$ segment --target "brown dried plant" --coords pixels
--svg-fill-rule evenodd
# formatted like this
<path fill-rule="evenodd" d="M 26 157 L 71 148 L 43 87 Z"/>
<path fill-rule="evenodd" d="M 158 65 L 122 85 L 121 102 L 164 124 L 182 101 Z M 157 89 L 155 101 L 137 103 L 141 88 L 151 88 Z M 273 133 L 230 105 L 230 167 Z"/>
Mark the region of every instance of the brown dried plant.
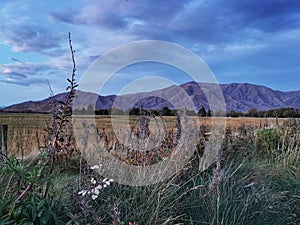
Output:
<path fill-rule="evenodd" d="M 69 32 L 69 45 L 71 53 L 72 60 L 73 66 L 72 72 L 71 79 L 67 79 L 69 84 L 66 89 L 68 91 L 65 97 L 62 101 L 54 99 L 52 89 L 51 93 L 53 107 L 52 114 L 52 124 L 47 128 L 45 136 L 45 148 L 43 148 L 43 152 L 47 154 L 52 171 L 55 159 L 58 159 L 59 163 L 61 163 L 65 169 L 67 162 L 71 156 L 74 151 L 76 151 L 75 145 L 75 141 L 74 137 L 72 133 L 72 125 L 70 122 L 70 117 L 72 114 L 72 103 L 75 96 L 76 87 L 78 86 L 75 81 L 76 64 L 75 59 L 75 50 L 73 50 L 71 38 L 71 34 Z"/>

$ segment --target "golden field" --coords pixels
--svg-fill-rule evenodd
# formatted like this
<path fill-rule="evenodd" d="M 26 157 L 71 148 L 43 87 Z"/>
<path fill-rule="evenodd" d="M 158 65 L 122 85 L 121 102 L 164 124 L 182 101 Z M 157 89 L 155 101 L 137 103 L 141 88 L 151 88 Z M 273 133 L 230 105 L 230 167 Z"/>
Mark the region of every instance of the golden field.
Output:
<path fill-rule="evenodd" d="M 0 125 L 3 124 L 8 125 L 8 154 L 11 155 L 13 154 L 17 156 L 25 156 L 33 152 L 37 152 L 39 146 L 43 145 L 43 137 L 46 131 L 47 126 L 51 123 L 51 115 L 39 114 L 19 114 L 0 114 Z M 245 126 L 252 126 L 258 129 L 266 127 L 271 127 L 276 125 L 276 118 L 244 118 L 246 117 L 232 118 L 214 117 L 214 126 L 225 122 L 227 127 L 234 131 L 236 131 L 238 127 Z M 120 130 L 124 126 L 124 132 L 127 132 L 129 126 L 128 123 L 128 117 L 120 116 L 114 116 L 111 118 L 111 116 L 79 116 L 81 120 L 91 120 L 95 118 L 96 125 L 99 131 L 104 132 L 109 136 L 113 134 L 111 119 Z M 167 129 L 174 128 L 175 117 L 163 117 Z M 212 118 L 206 117 L 204 118 L 199 118 L 199 125 L 211 126 Z M 129 120 L 129 124 L 137 124 L 138 120 L 137 116 L 130 116 Z M 278 123 L 281 124 L 289 119 L 278 118 Z"/>

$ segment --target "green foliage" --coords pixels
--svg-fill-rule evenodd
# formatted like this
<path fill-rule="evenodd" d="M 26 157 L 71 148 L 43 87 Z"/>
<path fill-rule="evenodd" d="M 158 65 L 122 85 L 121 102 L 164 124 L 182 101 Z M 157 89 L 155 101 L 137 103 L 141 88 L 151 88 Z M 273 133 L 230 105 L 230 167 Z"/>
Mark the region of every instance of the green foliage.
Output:
<path fill-rule="evenodd" d="M 261 155 L 266 155 L 269 157 L 274 155 L 275 153 L 276 155 L 276 150 L 279 149 L 280 134 L 280 130 L 278 129 L 273 128 L 269 129 L 263 129 L 258 131 L 257 133 L 257 137 L 256 141 L 257 147 L 256 146 L 257 152 Z"/>
<path fill-rule="evenodd" d="M 33 166 L 22 164 L 15 157 L 11 156 L 11 157 L 6 159 L 0 169 L 0 176 L 5 182 L 7 177 L 11 177 L 9 185 L 10 188 L 5 191 L 15 193 L 15 191 L 20 192 L 22 187 L 23 188 L 28 186 L 32 189 L 44 183 L 48 178 L 44 172 L 45 168 L 45 164 L 43 161 L 43 157 L 40 158 L 38 163 L 34 166 Z"/>
<path fill-rule="evenodd" d="M 57 208 L 56 204 L 54 200 L 50 198 L 44 198 L 39 195 L 35 193 L 33 193 L 21 201 L 13 204 L 12 208 L 7 200 L 7 199 L 0 201 L 1 209 L 1 213 L 0 224 L 24 224 L 45 225 L 64 224 L 63 221 L 59 220 L 57 216 Z M 9 209 L 9 211 L 6 210 Z"/>
<path fill-rule="evenodd" d="M 0 169 L 0 173 L 1 183 L 0 188 L 1 192 L 0 199 L 0 224 L 59 224 L 60 221 L 55 213 L 59 212 L 54 197 L 51 193 L 51 186 L 45 186 L 45 184 L 49 185 L 51 183 L 46 183 L 50 178 L 45 171 L 46 165 L 43 161 L 43 157 L 34 165 L 26 164 L 28 165 L 22 164 L 13 156 L 6 159 Z"/>

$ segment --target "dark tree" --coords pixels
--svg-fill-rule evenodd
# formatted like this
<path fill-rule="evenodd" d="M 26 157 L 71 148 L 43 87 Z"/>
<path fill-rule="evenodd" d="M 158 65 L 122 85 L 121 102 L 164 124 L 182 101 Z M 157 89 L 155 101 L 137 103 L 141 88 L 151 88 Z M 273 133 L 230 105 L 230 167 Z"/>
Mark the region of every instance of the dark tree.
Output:
<path fill-rule="evenodd" d="M 207 115 L 205 108 L 203 106 L 199 109 L 198 114 L 198 116 L 201 117 L 206 117 Z"/>
<path fill-rule="evenodd" d="M 129 115 L 139 115 L 140 109 L 138 108 L 132 108 L 129 113 Z"/>
<path fill-rule="evenodd" d="M 212 110 L 209 109 L 207 112 L 207 117 L 211 117 L 212 115 Z"/>
<path fill-rule="evenodd" d="M 247 116 L 252 117 L 258 117 L 258 112 L 256 108 L 252 108 L 248 110 Z"/>
<path fill-rule="evenodd" d="M 171 110 L 167 107 L 163 107 L 161 111 L 162 115 L 165 116 L 170 116 L 171 114 Z"/>

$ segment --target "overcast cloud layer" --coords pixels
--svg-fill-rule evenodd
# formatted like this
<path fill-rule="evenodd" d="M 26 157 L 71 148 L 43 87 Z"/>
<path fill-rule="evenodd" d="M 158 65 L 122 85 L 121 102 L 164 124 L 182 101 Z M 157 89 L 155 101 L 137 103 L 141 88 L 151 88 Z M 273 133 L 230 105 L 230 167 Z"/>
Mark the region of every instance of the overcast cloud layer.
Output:
<path fill-rule="evenodd" d="M 1 2 L 0 19 L 0 105 L 7 105 L 31 99 L 35 100 L 44 98 L 49 96 L 48 79 L 55 93 L 63 92 L 66 85 L 66 78 L 70 75 L 72 66 L 68 46 L 68 32 L 72 33 L 73 46 L 76 50 L 76 60 L 78 64 L 77 78 L 79 81 L 84 72 L 93 61 L 108 51 L 118 46 L 132 41 L 149 40 L 159 40 L 173 42 L 189 49 L 201 57 L 211 69 L 220 83 L 246 82 L 265 85 L 274 89 L 285 91 L 292 90 L 300 90 L 300 50 L 300 0 L 242 0 L 184 0 L 180 1 L 160 0 L 120 0 L 97 0 L 53 1 L 5 0 Z M 150 76 L 162 76 L 177 83 L 182 83 L 190 80 L 180 71 L 165 66 L 149 64 L 132 66 L 121 71 L 111 79 L 109 88 L 105 88 L 102 94 L 116 94 L 127 84 L 138 78 Z M 137 90 L 144 89 L 139 86 Z"/>

